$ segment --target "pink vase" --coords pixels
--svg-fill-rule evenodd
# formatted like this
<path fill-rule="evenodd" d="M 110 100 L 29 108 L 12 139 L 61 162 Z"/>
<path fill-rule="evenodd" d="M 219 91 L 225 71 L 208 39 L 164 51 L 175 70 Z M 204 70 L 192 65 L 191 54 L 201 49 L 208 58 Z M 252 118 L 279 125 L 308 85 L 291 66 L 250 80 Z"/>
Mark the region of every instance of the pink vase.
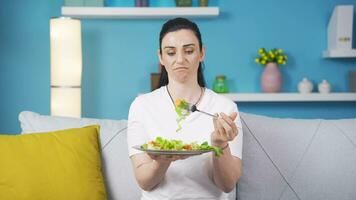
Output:
<path fill-rule="evenodd" d="M 261 77 L 261 85 L 263 92 L 270 93 L 280 92 L 282 85 L 282 77 L 281 73 L 278 68 L 278 65 L 275 63 L 267 63 Z"/>

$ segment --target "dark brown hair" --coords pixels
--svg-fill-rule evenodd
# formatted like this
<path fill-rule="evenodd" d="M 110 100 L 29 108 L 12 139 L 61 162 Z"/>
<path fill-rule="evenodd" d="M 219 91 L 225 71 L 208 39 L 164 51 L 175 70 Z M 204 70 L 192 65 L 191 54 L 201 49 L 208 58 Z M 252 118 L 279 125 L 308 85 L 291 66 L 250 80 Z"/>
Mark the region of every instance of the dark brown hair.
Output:
<path fill-rule="evenodd" d="M 161 32 L 160 30 L 159 44 L 160 54 L 162 54 L 162 40 L 164 36 L 168 33 L 176 31 L 183 29 L 191 30 L 195 35 L 199 42 L 199 47 L 201 52 L 202 48 L 202 41 L 200 32 L 198 26 L 193 22 L 187 19 L 183 18 L 173 18 L 175 19 L 168 20 L 162 27 Z M 169 81 L 167 72 L 164 65 L 162 68 L 158 86 L 159 89 L 159 87 L 167 85 Z M 203 75 L 202 68 L 203 63 L 201 61 L 199 64 L 197 77 L 198 81 L 198 83 L 201 87 L 205 87 L 205 80 Z"/>

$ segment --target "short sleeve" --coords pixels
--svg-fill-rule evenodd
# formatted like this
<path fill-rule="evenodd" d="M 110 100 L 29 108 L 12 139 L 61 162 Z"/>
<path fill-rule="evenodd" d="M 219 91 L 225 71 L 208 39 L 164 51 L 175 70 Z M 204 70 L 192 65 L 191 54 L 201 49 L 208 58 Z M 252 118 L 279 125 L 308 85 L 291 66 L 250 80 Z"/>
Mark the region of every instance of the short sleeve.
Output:
<path fill-rule="evenodd" d="M 139 153 L 143 153 L 142 152 L 133 148 L 132 147 L 136 145 L 141 145 L 147 142 L 148 138 L 144 125 L 144 109 L 143 111 L 144 106 L 141 99 L 138 96 L 132 103 L 130 107 L 128 118 L 127 140 L 129 156 L 130 157 L 135 154 Z"/>
<path fill-rule="evenodd" d="M 238 130 L 238 134 L 233 141 L 229 142 L 229 147 L 232 155 L 241 159 L 242 159 L 242 155 L 243 137 L 243 132 L 242 125 L 239 112 L 236 104 L 234 103 L 233 103 L 234 105 L 232 111 L 233 112 L 237 112 L 237 116 L 234 122 L 235 122 L 236 125 Z"/>

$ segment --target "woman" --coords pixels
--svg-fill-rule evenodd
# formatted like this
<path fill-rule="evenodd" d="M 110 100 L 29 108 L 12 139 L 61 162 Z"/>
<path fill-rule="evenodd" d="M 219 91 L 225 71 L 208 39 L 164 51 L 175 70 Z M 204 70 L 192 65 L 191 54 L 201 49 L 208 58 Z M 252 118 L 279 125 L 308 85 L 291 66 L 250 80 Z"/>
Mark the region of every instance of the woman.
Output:
<path fill-rule="evenodd" d="M 142 190 L 142 199 L 146 200 L 177 199 L 228 199 L 228 192 L 233 190 L 241 174 L 242 129 L 236 104 L 230 100 L 215 93 L 209 89 L 205 88 L 205 83 L 202 72 L 202 64 L 205 54 L 205 49 L 202 45 L 200 32 L 196 24 L 184 18 L 177 18 L 168 21 L 164 24 L 160 33 L 160 47 L 158 51 L 158 57 L 163 68 L 160 80 L 160 87 L 152 92 L 137 97 L 131 105 L 129 113 L 128 126 L 128 137 L 129 155 L 131 159 L 136 179 Z M 224 154 L 218 157 L 211 153 L 188 157 L 179 156 L 152 155 L 130 148 L 135 145 L 140 145 L 154 139 L 158 136 L 169 139 L 178 139 L 186 143 L 195 141 L 199 143 L 207 141 L 214 146 L 220 147 Z M 191 113 L 183 122 L 181 131 L 177 132 L 177 116 L 174 102 L 178 99 L 183 99 L 192 104 L 196 105 L 199 110 L 220 114 L 216 119 L 198 112 Z"/>

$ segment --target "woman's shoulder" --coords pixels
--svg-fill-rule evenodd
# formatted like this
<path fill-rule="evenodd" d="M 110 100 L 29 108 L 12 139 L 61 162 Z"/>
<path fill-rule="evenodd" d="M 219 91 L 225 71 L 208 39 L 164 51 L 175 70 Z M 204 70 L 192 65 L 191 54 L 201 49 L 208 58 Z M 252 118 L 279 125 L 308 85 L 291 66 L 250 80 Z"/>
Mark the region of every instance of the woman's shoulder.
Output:
<path fill-rule="evenodd" d="M 207 93 L 211 98 L 214 102 L 222 105 L 230 105 L 234 106 L 236 105 L 234 101 L 233 101 L 227 97 L 221 94 L 219 94 L 208 88 L 206 88 L 206 91 Z"/>
<path fill-rule="evenodd" d="M 142 93 L 137 96 L 132 103 L 133 104 L 144 104 L 149 103 L 156 102 L 160 100 L 164 94 L 164 87 L 166 86 L 163 86 L 159 88 L 147 93 Z"/>

